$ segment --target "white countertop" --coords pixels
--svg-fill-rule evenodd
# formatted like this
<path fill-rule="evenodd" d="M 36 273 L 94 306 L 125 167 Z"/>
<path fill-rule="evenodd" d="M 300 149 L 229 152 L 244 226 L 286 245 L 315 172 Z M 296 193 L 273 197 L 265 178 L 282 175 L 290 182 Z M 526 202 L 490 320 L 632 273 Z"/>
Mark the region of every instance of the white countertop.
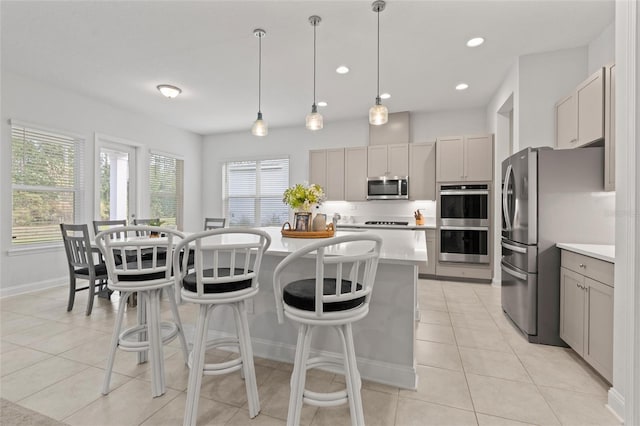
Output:
<path fill-rule="evenodd" d="M 358 233 L 373 233 L 382 237 L 383 243 L 381 252 L 380 261 L 388 263 L 417 264 L 427 261 L 426 247 L 423 238 L 415 234 L 423 234 L 423 232 L 398 232 L 386 229 L 375 229 L 359 230 L 353 229 L 351 230 L 336 230 L 336 236 Z M 268 254 L 285 256 L 311 243 L 318 241 L 318 239 L 292 238 L 286 238 L 281 235 L 281 227 L 264 227 L 259 229 L 266 231 L 271 237 L 271 244 L 266 253 Z M 237 235 L 225 234 L 221 236 L 210 237 L 214 243 L 241 243 L 246 241 Z M 335 254 L 340 254 L 342 248 L 338 247 Z"/>
<path fill-rule="evenodd" d="M 615 263 L 615 245 L 586 244 L 566 243 L 558 243 L 555 245 L 559 248 L 605 261 Z"/>
<path fill-rule="evenodd" d="M 407 230 L 417 230 L 436 229 L 435 223 L 422 225 L 415 225 L 410 222 L 409 225 L 372 225 L 363 223 L 359 223 L 338 223 L 337 226 L 338 229 L 380 229 Z"/>

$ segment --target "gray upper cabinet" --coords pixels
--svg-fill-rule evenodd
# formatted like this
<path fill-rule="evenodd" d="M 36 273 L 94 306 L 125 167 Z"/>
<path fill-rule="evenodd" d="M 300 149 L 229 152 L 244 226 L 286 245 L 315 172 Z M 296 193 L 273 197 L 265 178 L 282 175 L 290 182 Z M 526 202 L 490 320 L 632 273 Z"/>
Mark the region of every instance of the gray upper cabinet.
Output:
<path fill-rule="evenodd" d="M 436 200 L 436 194 L 435 174 L 436 166 L 436 143 L 435 142 L 419 143 L 409 144 L 409 197 L 413 200 Z"/>
<path fill-rule="evenodd" d="M 483 181 L 493 181 L 493 135 L 482 135 L 480 136 L 460 136 L 444 138 L 438 138 L 437 142 L 436 157 L 436 174 L 438 182 Z"/>
<path fill-rule="evenodd" d="M 555 106 L 556 116 L 556 147 L 562 149 L 574 148 L 586 145 L 604 138 L 605 76 L 603 67 L 578 86 L 575 91 L 559 101 Z"/>
<path fill-rule="evenodd" d="M 345 149 L 345 200 L 350 201 L 365 201 L 367 194 L 367 184 L 366 180 L 367 172 L 367 147 L 350 147 Z"/>
<path fill-rule="evenodd" d="M 367 170 L 367 177 L 393 176 L 409 176 L 409 144 L 393 144 L 391 145 L 376 145 L 368 147 Z"/>
<path fill-rule="evenodd" d="M 323 187 L 327 196 L 327 200 L 345 200 L 345 148 L 337 148 L 336 149 L 312 150 L 309 153 L 309 182 L 317 184 Z"/>

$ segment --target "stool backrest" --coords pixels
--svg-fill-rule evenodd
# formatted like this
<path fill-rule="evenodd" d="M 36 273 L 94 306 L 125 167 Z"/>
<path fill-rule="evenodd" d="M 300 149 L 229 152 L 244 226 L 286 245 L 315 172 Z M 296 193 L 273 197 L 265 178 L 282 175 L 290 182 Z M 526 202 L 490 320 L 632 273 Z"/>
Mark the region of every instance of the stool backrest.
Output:
<path fill-rule="evenodd" d="M 383 239 L 375 234 L 357 234 L 341 236 L 318 241 L 301 248 L 287 256 L 275 269 L 273 281 L 277 315 L 279 323 L 283 323 L 283 271 L 301 258 L 316 252 L 315 265 L 315 313 L 318 318 L 335 315 L 324 311 L 324 303 L 332 303 L 345 302 L 364 297 L 364 306 L 368 307 L 375 279 Z M 329 294 L 324 294 L 324 278 L 332 278 L 336 280 L 335 293 Z M 351 282 L 349 291 L 344 292 L 341 284 L 345 279 Z"/>
<path fill-rule="evenodd" d="M 185 251 L 181 259 L 174 257 L 174 269 L 182 272 L 176 275 L 176 290 L 180 287 L 188 269 L 187 264 L 190 251 L 194 251 L 194 270 L 196 277 L 196 292 L 199 297 L 203 297 L 205 285 L 251 280 L 251 289 L 258 288 L 258 275 L 260 268 L 263 254 L 271 244 L 271 238 L 269 234 L 259 229 L 233 227 L 229 228 L 221 228 L 195 233 L 187 237 L 176 246 L 176 251 Z M 229 275 L 220 276 L 218 272 L 222 268 L 229 268 Z M 213 269 L 211 276 L 204 273 L 205 269 Z"/>
<path fill-rule="evenodd" d="M 94 235 L 96 235 L 102 231 L 108 229 L 115 227 L 122 226 L 126 226 L 126 218 L 121 220 L 94 220 L 93 225 Z"/>
<path fill-rule="evenodd" d="M 87 224 L 60 224 L 61 231 L 69 268 L 72 274 L 76 269 L 85 268 L 92 271 L 94 268 L 94 262 L 88 228 Z"/>
<path fill-rule="evenodd" d="M 204 221 L 204 231 L 213 229 L 224 228 L 226 223 L 226 218 L 213 218 L 207 217 Z"/>
<path fill-rule="evenodd" d="M 173 273 L 172 268 L 175 245 L 185 237 L 182 233 L 173 229 L 136 225 L 117 228 L 108 229 L 99 233 L 96 237 L 96 244 L 104 256 L 110 281 L 114 286 L 123 281 L 134 281 L 138 284 L 144 281 L 151 282 L 172 280 Z M 153 232 L 162 232 L 162 237 L 154 238 L 146 236 Z M 118 259 L 127 259 L 119 263 Z"/>

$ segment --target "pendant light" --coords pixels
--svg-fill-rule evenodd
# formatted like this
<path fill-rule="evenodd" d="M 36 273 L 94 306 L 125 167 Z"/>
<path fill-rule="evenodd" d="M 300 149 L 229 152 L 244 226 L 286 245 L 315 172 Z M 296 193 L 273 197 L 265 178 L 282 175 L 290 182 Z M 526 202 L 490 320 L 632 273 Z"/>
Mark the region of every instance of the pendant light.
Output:
<path fill-rule="evenodd" d="M 252 127 L 252 134 L 256 136 L 266 136 L 268 133 L 268 127 L 266 121 L 264 121 L 262 117 L 261 106 L 261 44 L 262 38 L 266 35 L 266 31 L 262 29 L 255 29 L 253 33 L 255 37 L 258 37 L 259 41 L 259 75 L 258 84 L 259 88 L 258 95 L 258 109 L 257 118 Z"/>
<path fill-rule="evenodd" d="M 370 108 L 369 113 L 369 123 L 373 125 L 382 125 L 388 122 L 388 109 L 381 103 L 380 92 L 380 24 L 379 15 L 385 8 L 385 1 L 381 0 L 377 0 L 372 3 L 372 9 L 377 15 L 377 95 L 375 105 Z"/>
<path fill-rule="evenodd" d="M 314 15 L 309 17 L 309 21 L 314 29 L 314 42 L 313 81 L 313 101 L 311 113 L 306 116 L 306 128 L 313 131 L 323 129 L 323 118 L 321 114 L 317 112 L 316 97 L 316 29 L 317 25 L 321 22 L 321 17 Z"/>

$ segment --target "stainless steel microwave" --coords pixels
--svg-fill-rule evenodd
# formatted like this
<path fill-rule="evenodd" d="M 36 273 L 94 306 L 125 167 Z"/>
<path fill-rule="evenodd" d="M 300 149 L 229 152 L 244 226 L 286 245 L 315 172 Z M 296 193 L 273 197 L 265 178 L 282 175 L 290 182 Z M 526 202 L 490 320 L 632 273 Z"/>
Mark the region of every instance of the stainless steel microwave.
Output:
<path fill-rule="evenodd" d="M 385 176 L 379 177 L 367 178 L 367 200 L 383 200 L 404 199 L 408 199 L 408 176 L 401 177 L 395 176 L 391 177 Z"/>

